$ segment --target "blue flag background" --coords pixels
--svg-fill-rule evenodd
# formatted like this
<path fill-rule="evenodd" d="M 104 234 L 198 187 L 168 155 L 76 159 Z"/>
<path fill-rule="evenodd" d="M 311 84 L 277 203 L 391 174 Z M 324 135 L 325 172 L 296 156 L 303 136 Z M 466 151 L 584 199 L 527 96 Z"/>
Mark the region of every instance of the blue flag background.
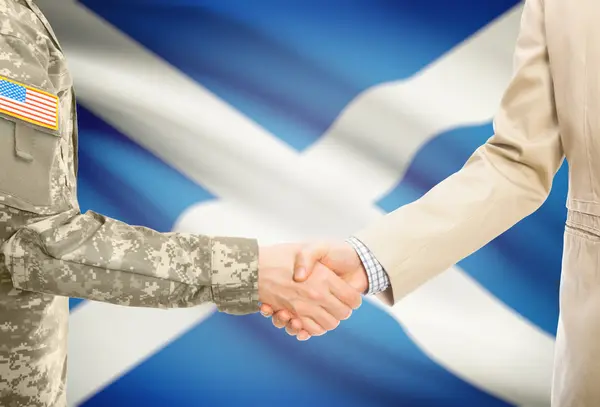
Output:
<path fill-rule="evenodd" d="M 69 60 L 79 97 L 80 153 L 79 199 L 83 210 L 92 209 L 127 222 L 157 229 L 252 236 L 271 242 L 326 236 L 343 238 L 371 220 L 417 198 L 462 166 L 472 152 L 492 135 L 492 119 L 511 72 L 512 53 L 518 32 L 522 3 L 511 0 L 332 1 L 156 0 L 40 0 Z M 541 210 L 390 309 L 370 300 L 336 331 L 302 344 L 297 342 L 259 316 L 234 317 L 215 313 L 213 307 L 175 311 L 137 310 L 71 300 L 69 403 L 74 406 L 236 406 L 475 406 L 548 405 L 554 335 L 557 319 L 566 178 L 565 167 L 558 173 L 551 196 Z"/>

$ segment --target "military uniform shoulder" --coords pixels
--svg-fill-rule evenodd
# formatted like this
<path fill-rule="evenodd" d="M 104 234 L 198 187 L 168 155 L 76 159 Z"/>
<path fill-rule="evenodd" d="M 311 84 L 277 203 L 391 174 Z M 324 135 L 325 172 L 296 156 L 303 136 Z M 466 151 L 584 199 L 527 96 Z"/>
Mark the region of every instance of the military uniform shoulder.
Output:
<path fill-rule="evenodd" d="M 27 44 L 33 51 L 38 52 L 43 55 L 47 53 L 47 43 L 50 39 L 47 30 L 44 25 L 24 0 L 0 0 L 0 37 L 10 37 Z"/>
<path fill-rule="evenodd" d="M 49 61 L 47 56 L 39 53 L 36 47 L 16 37 L 0 34 L 0 80 L 4 80 L 13 81 L 19 84 L 31 87 L 37 88 L 44 91 L 53 93 L 53 87 L 48 74 Z"/>
<path fill-rule="evenodd" d="M 54 88 L 48 76 L 48 70 L 51 63 L 51 55 L 50 51 L 51 41 L 48 37 L 48 32 L 41 21 L 27 5 L 24 0 L 0 0 L 0 84 L 13 88 L 12 81 L 16 85 L 29 86 L 45 92 L 55 93 Z"/>

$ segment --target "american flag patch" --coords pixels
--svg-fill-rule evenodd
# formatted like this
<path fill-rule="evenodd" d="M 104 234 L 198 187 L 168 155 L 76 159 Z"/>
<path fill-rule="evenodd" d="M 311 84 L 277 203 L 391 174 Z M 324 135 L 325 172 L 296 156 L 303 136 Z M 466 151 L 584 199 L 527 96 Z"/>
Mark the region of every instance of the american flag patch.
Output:
<path fill-rule="evenodd" d="M 1 76 L 0 77 L 0 113 L 20 119 L 36 125 L 55 130 L 58 130 L 58 97 L 51 94 L 16 82 Z"/>

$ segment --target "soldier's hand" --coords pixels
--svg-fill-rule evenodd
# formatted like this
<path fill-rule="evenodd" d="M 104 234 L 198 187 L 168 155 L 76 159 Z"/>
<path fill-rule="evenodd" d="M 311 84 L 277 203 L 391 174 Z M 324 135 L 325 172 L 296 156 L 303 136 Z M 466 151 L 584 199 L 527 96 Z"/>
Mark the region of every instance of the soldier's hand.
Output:
<path fill-rule="evenodd" d="M 294 278 L 297 282 L 306 281 L 314 270 L 324 265 L 332 270 L 347 283 L 359 292 L 365 292 L 368 288 L 368 281 L 364 267 L 354 248 L 346 242 L 332 242 L 330 243 L 317 243 L 304 246 L 297 254 L 295 267 Z M 273 316 L 272 322 L 276 327 L 281 328 L 285 327 L 288 334 L 296 336 L 298 340 L 308 340 L 311 335 L 304 327 L 302 321 L 285 310 L 276 311 L 267 304 L 263 304 L 260 311 L 265 317 Z"/>
<path fill-rule="evenodd" d="M 268 304 L 274 312 L 286 310 L 289 316 L 298 320 L 307 335 L 318 336 L 337 327 L 340 321 L 349 317 L 352 311 L 361 305 L 362 299 L 357 291 L 326 267 L 319 263 L 313 269 L 310 278 L 303 282 L 297 282 L 293 280 L 293 270 L 297 255 L 302 247 L 298 245 L 278 245 L 267 247 L 261 247 L 259 253 L 259 300 L 264 304 Z M 275 325 L 284 327 L 279 322 Z"/>

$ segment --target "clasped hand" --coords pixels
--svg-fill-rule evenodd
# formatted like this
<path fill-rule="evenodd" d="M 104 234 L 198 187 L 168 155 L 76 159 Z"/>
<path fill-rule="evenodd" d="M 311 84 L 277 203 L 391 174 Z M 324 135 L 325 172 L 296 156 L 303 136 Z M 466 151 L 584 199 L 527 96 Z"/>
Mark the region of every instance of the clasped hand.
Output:
<path fill-rule="evenodd" d="M 347 319 L 362 303 L 361 294 L 368 289 L 368 281 L 362 263 L 353 248 L 346 242 L 303 245 L 289 244 L 261 247 L 259 253 L 259 299 L 262 303 L 261 312 L 266 317 L 273 316 L 273 324 L 279 328 L 285 327 L 288 334 L 296 336 L 300 340 L 306 340 L 313 336 L 319 336 L 337 327 L 341 321 Z"/>

